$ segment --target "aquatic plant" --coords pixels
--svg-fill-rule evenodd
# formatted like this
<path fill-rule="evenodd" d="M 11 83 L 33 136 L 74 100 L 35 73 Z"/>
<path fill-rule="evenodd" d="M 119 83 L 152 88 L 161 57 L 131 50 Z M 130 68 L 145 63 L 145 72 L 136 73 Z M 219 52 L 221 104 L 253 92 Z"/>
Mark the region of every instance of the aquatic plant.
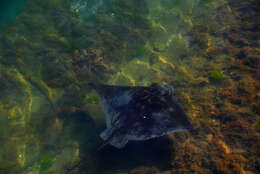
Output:
<path fill-rule="evenodd" d="M 48 154 L 44 154 L 41 158 L 40 165 L 40 172 L 44 172 L 48 170 L 48 169 L 52 167 L 53 163 L 55 162 L 55 158 L 52 156 Z"/>
<path fill-rule="evenodd" d="M 212 71 L 209 75 L 208 77 L 211 82 L 217 83 L 221 83 L 225 78 L 225 77 L 222 73 L 222 72 L 215 70 L 216 71 Z"/>

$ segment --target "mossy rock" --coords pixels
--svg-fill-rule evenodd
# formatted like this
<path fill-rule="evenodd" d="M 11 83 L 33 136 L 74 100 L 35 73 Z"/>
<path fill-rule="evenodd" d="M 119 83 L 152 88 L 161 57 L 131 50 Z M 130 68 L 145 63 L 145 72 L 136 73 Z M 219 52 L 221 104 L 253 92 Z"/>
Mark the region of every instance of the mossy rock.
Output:
<path fill-rule="evenodd" d="M 216 83 L 220 83 L 224 81 L 225 79 L 225 77 L 223 73 L 219 71 L 215 70 L 216 71 L 212 71 L 209 75 L 208 78 L 211 82 Z"/>
<path fill-rule="evenodd" d="M 24 77 L 20 72 L 13 68 L 9 68 L 2 66 L 0 66 L 0 106 L 2 102 L 2 104 L 9 107 L 5 107 L 4 110 L 8 113 L 8 117 L 9 117 L 17 121 L 22 121 L 28 119 L 31 111 L 32 97 L 31 92 L 31 88 L 30 83 L 28 83 Z"/>
<path fill-rule="evenodd" d="M 160 74 L 157 69 L 155 69 L 149 65 L 149 63 L 135 59 L 128 63 L 126 66 L 122 68 L 122 72 L 134 80 L 136 85 L 147 85 L 156 80 L 159 78 Z"/>
<path fill-rule="evenodd" d="M 117 73 L 111 77 L 108 83 L 109 84 L 113 84 L 127 86 L 131 86 L 135 85 L 135 81 L 136 80 L 132 79 L 132 77 L 122 72 L 119 72 Z"/>
<path fill-rule="evenodd" d="M 168 55 L 172 55 L 172 57 L 179 58 L 185 57 L 189 55 L 190 50 L 189 47 L 189 43 L 187 39 L 183 38 L 181 34 L 177 34 L 179 35 L 174 35 L 170 36 L 166 44 L 168 48 Z"/>

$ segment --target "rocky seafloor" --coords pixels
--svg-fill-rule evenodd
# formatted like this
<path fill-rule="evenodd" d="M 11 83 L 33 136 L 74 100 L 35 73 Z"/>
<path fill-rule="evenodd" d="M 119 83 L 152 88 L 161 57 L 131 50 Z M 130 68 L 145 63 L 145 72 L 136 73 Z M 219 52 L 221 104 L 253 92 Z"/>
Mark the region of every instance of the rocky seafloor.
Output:
<path fill-rule="evenodd" d="M 85 0 L 33 0 L 28 2 L 25 10 L 12 21 L 4 26 L 0 39 L 0 174 L 77 174 L 221 174 L 254 174 L 260 170 L 260 50 L 260 2 L 256 0 L 153 0 L 101 0 L 97 1 Z M 152 83 L 166 83 L 174 86 L 174 97 L 182 105 L 198 132 L 195 136 L 187 132 L 180 132 L 143 142 L 129 142 L 125 148 L 120 150 L 109 146 L 97 151 L 102 142 L 98 135 L 105 127 L 104 115 L 101 108 L 100 99 L 93 89 L 86 84 L 94 82 L 117 85 L 146 86 Z M 82 163 L 77 165 L 82 158 Z"/>

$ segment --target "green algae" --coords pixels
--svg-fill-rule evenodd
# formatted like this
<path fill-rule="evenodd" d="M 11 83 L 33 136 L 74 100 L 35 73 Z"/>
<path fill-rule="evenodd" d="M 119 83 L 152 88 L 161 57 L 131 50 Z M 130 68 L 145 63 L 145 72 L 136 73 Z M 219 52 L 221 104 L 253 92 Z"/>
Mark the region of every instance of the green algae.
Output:
<path fill-rule="evenodd" d="M 223 73 L 219 71 L 215 70 L 216 71 L 212 71 L 209 75 L 208 77 L 211 82 L 216 83 L 220 83 L 224 81 L 225 77 Z"/>
<path fill-rule="evenodd" d="M 41 158 L 40 165 L 40 172 L 45 172 L 52 167 L 56 159 L 52 156 L 48 154 L 44 154 Z"/>
<path fill-rule="evenodd" d="M 2 168 L 3 170 L 5 167 L 5 166 L 1 161 L 0 163 L 0 172 Z"/>
<path fill-rule="evenodd" d="M 86 102 L 89 104 L 98 104 L 100 102 L 100 98 L 97 96 L 86 96 Z"/>
<path fill-rule="evenodd" d="M 148 55 L 148 50 L 146 48 L 142 47 L 138 49 L 138 56 L 144 57 Z"/>

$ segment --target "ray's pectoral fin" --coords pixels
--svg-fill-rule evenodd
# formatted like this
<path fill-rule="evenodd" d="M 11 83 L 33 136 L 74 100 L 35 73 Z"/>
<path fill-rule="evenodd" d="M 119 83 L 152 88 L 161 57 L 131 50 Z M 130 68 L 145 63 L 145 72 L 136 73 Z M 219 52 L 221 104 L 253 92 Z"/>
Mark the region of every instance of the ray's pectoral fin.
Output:
<path fill-rule="evenodd" d="M 120 128 L 111 127 L 109 128 L 108 128 L 101 133 L 100 136 L 105 142 L 104 144 L 111 144 L 111 145 L 116 147 L 118 148 L 122 148 L 127 144 L 128 140 L 127 136 L 124 134 L 119 132 L 122 132 L 119 130 Z"/>

